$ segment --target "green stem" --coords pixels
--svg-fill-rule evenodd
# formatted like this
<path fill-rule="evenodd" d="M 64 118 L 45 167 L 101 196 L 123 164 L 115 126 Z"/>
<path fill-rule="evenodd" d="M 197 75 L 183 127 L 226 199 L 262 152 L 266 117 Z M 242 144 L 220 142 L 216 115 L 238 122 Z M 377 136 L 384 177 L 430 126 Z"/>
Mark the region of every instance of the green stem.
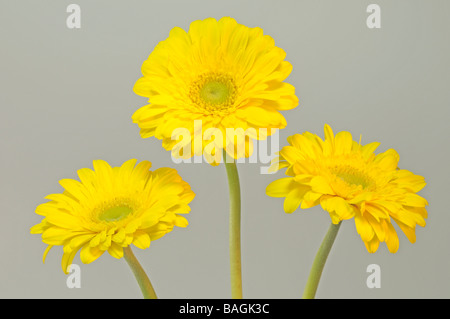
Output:
<path fill-rule="evenodd" d="M 130 246 L 128 246 L 123 249 L 124 251 L 124 257 L 126 261 L 130 267 L 139 285 L 143 295 L 144 299 L 158 299 L 152 285 L 148 277 L 137 259 L 132 251 Z"/>
<path fill-rule="evenodd" d="M 337 224 L 331 224 L 315 257 L 305 288 L 303 295 L 303 299 L 314 299 L 321 276 L 328 256 L 336 237 L 341 224 L 341 221 Z"/>
<path fill-rule="evenodd" d="M 230 207 L 229 224 L 229 238 L 230 260 L 231 291 L 232 299 L 242 299 L 242 282 L 241 259 L 241 241 L 240 237 L 241 231 L 241 207 L 240 186 L 237 168 L 235 161 L 228 156 L 225 150 L 223 152 L 223 158 L 225 165 L 228 178 Z"/>

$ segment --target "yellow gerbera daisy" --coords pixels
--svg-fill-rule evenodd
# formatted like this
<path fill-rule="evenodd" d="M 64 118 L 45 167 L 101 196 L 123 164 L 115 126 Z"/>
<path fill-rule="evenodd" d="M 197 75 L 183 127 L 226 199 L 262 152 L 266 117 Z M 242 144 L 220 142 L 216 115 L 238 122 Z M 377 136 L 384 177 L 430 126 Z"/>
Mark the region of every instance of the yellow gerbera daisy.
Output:
<path fill-rule="evenodd" d="M 180 215 L 189 213 L 190 209 L 188 205 L 195 196 L 188 183 L 184 182 L 175 170 L 170 168 L 161 168 L 150 172 L 151 162 L 143 161 L 137 164 L 137 160 L 131 159 L 119 167 L 112 167 L 102 159 L 93 161 L 93 170 L 84 168 L 77 171 L 80 181 L 65 178 L 59 182 L 65 190 L 63 193 L 47 195 L 50 201 L 36 207 L 36 213 L 45 217 L 41 222 L 31 228 L 31 234 L 42 234 L 42 241 L 48 245 L 43 257 L 43 261 L 52 246 L 63 246 L 62 268 L 65 273 L 79 249 L 82 263 L 90 263 L 98 258 L 106 251 L 115 258 L 123 258 L 123 248 L 132 244 L 141 249 L 149 248 L 151 241 L 156 240 L 172 230 L 174 226 L 187 227 L 188 221 Z"/>
<path fill-rule="evenodd" d="M 299 206 L 304 209 L 319 205 L 328 212 L 334 225 L 341 221 L 354 218 L 356 228 L 369 252 L 376 252 L 380 242 L 385 242 L 390 252 L 395 253 L 399 246 L 399 241 L 393 222 L 397 224 L 412 244 L 416 241 L 415 230 L 416 225 L 425 226 L 427 200 L 417 194 L 426 184 L 423 177 L 414 174 L 410 171 L 398 168 L 399 154 L 392 148 L 376 156 L 374 152 L 379 145 L 378 141 L 363 146 L 352 139 L 351 133 L 343 131 L 335 135 L 329 125 L 325 125 L 325 140 L 311 133 L 296 134 L 288 138 L 289 146 L 285 146 L 279 153 L 279 157 L 273 165 L 274 170 L 287 168 L 286 175 L 290 176 L 272 182 L 266 189 L 267 195 L 274 197 L 285 197 L 284 210 L 288 213 L 294 212 Z"/>
<path fill-rule="evenodd" d="M 178 27 L 172 29 L 168 38 L 158 44 L 142 66 L 143 77 L 135 83 L 134 88 L 136 94 L 149 98 L 149 104 L 136 111 L 133 116 L 133 121 L 139 125 L 141 136 L 145 138 L 153 136 L 161 140 L 164 148 L 172 151 L 173 156 L 187 158 L 196 155 L 202 155 L 206 145 L 213 143 L 211 155 L 220 154 L 224 144 L 228 154 L 235 158 L 251 155 L 252 149 L 252 139 L 264 139 L 273 133 L 273 129 L 280 129 L 286 127 L 286 121 L 279 111 L 288 110 L 297 106 L 298 100 L 293 86 L 284 82 L 292 70 L 292 65 L 285 60 L 286 53 L 280 48 L 275 46 L 273 38 L 263 34 L 262 28 L 252 28 L 239 24 L 233 18 L 225 17 L 218 21 L 212 18 L 192 22 L 188 32 Z M 178 128 L 185 128 L 191 136 L 186 140 L 182 137 L 172 137 Z M 219 130 L 221 136 L 214 135 L 214 141 L 206 131 L 212 128 Z M 227 139 L 226 129 L 241 129 L 232 137 Z M 216 164 L 217 158 L 207 157 L 208 162 Z M 194 135 L 199 137 L 198 145 L 194 145 L 196 140 Z M 202 125 L 195 127 L 194 120 Z M 259 131 L 261 127 L 268 131 Z"/>

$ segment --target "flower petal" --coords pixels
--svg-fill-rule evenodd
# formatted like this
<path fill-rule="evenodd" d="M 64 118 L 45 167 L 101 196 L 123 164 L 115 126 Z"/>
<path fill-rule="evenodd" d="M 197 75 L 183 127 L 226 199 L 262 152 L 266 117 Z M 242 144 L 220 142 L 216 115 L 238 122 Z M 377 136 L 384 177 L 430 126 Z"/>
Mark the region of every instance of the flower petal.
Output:
<path fill-rule="evenodd" d="M 137 247 L 141 249 L 145 249 L 149 247 L 151 242 L 150 237 L 146 232 L 140 231 L 135 233 L 133 239 L 132 243 Z"/>
<path fill-rule="evenodd" d="M 89 244 L 85 244 L 81 250 L 80 253 L 80 257 L 81 261 L 85 264 L 88 264 L 94 261 L 102 255 L 105 251 L 100 249 L 96 247 L 90 247 L 90 245 Z"/>
<path fill-rule="evenodd" d="M 275 197 L 285 197 L 295 188 L 296 184 L 293 178 L 292 177 L 288 177 L 286 178 L 282 178 L 274 181 L 269 184 L 266 188 L 266 193 L 268 196 Z"/>
<path fill-rule="evenodd" d="M 302 201 L 306 192 L 309 191 L 309 187 L 299 185 L 296 187 L 291 191 L 289 193 L 286 197 L 284 203 L 284 210 L 286 213 L 290 213 L 294 212 L 298 208 Z"/>

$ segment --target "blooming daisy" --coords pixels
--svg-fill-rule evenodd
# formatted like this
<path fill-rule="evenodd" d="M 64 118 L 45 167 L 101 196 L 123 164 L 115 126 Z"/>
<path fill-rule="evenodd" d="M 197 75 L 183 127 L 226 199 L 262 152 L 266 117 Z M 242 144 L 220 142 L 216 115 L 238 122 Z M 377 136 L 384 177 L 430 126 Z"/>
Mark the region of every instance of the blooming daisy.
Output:
<path fill-rule="evenodd" d="M 112 167 L 102 159 L 93 161 L 94 170 L 83 168 L 77 171 L 80 181 L 69 179 L 63 179 L 59 182 L 65 190 L 61 193 L 45 196 L 49 201 L 40 205 L 36 209 L 37 214 L 44 216 L 42 221 L 31 228 L 31 234 L 42 234 L 42 241 L 48 245 L 43 257 L 43 261 L 52 246 L 63 246 L 62 269 L 66 273 L 75 255 L 79 250 L 81 262 L 88 264 L 97 259 L 106 251 L 115 258 L 121 258 L 125 255 L 123 250 L 131 244 L 142 249 L 148 248 L 151 242 L 163 236 L 172 230 L 174 226 L 186 227 L 189 222 L 181 215 L 189 213 L 190 209 L 188 205 L 195 196 L 190 187 L 173 168 L 161 168 L 150 172 L 151 162 L 143 161 L 137 164 L 137 160 L 131 158 L 119 167 Z"/>
<path fill-rule="evenodd" d="M 134 93 L 148 98 L 149 104 L 138 109 L 131 118 L 140 128 L 140 133 L 143 138 L 154 136 L 162 141 L 162 146 L 167 150 L 171 150 L 174 157 L 190 157 L 194 155 L 202 155 L 205 147 L 210 143 L 214 144 L 211 154 L 221 154 L 223 147 L 234 158 L 251 155 L 252 149 L 252 139 L 263 139 L 272 134 L 274 130 L 286 127 L 286 120 L 279 111 L 289 110 L 297 106 L 298 102 L 294 87 L 284 81 L 292 71 L 292 65 L 285 60 L 286 53 L 275 45 L 273 38 L 264 34 L 261 28 L 252 28 L 239 24 L 233 18 L 225 17 L 218 21 L 212 18 L 191 22 L 188 32 L 178 27 L 172 28 L 168 38 L 158 44 L 142 66 L 142 76 L 134 85 Z M 185 128 L 191 136 L 183 142 L 181 137 L 173 137 L 174 132 L 180 128 Z M 213 128 L 222 133 L 212 141 L 206 131 Z M 225 129 L 241 129 L 231 138 Z M 217 158 L 204 156 L 212 164 L 217 164 Z M 194 145 L 195 136 L 200 136 L 200 145 Z M 201 128 L 195 128 L 194 121 L 202 123 Z"/>
<path fill-rule="evenodd" d="M 393 225 L 394 221 L 404 233 L 411 243 L 416 241 L 415 230 L 416 225 L 425 226 L 427 200 L 417 194 L 426 184 L 423 177 L 414 174 L 407 170 L 398 168 L 399 155 L 395 150 L 391 149 L 377 155 L 373 153 L 379 145 L 377 141 L 364 146 L 353 140 L 349 132 L 339 132 L 335 137 L 329 125 L 325 125 L 325 140 L 309 132 L 288 137 L 289 146 L 283 147 L 273 166 L 275 170 L 285 168 L 288 177 L 273 181 L 266 189 L 267 195 L 274 197 L 284 197 L 284 210 L 288 213 L 294 212 L 297 208 L 306 209 L 320 204 L 323 209 L 329 213 L 333 224 L 339 224 L 341 220 L 354 219 L 357 231 L 369 252 L 374 253 L 378 248 L 380 242 L 385 242 L 391 254 L 397 252 L 399 245 L 399 238 Z"/>

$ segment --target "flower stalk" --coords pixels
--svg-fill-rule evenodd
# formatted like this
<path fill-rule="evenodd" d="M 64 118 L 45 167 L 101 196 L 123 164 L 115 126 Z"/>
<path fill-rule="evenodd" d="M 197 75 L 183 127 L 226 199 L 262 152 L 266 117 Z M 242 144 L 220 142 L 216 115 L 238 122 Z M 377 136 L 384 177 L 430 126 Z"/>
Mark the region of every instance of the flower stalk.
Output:
<path fill-rule="evenodd" d="M 337 224 L 331 224 L 327 232 L 317 253 L 312 266 L 304 291 L 303 295 L 303 299 L 314 299 L 325 264 L 330 251 L 332 247 L 336 237 L 341 224 L 341 221 Z"/>
<path fill-rule="evenodd" d="M 126 261 L 130 267 L 138 283 L 143 295 L 144 299 L 157 299 L 157 296 L 148 276 L 147 275 L 137 259 L 132 251 L 130 246 L 126 246 L 128 247 L 123 248 L 124 253 L 124 257 Z"/>
<path fill-rule="evenodd" d="M 230 263 L 231 295 L 233 299 L 242 299 L 243 295 L 242 290 L 241 250 L 241 201 L 239 177 L 235 161 L 228 156 L 225 150 L 223 150 L 223 158 L 225 165 L 228 179 L 229 189 L 230 210 L 229 217 L 229 239 Z"/>

